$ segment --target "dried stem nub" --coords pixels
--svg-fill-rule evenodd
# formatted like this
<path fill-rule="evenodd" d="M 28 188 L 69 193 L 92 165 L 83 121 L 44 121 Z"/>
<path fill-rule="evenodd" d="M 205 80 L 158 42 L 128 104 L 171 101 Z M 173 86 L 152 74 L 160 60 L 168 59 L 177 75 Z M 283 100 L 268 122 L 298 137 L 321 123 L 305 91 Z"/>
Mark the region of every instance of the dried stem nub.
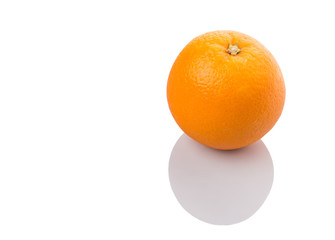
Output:
<path fill-rule="evenodd" d="M 231 55 L 236 56 L 240 51 L 241 53 L 241 49 L 239 48 L 237 43 L 233 45 L 231 44 L 229 44 L 228 49 L 225 51 Z"/>

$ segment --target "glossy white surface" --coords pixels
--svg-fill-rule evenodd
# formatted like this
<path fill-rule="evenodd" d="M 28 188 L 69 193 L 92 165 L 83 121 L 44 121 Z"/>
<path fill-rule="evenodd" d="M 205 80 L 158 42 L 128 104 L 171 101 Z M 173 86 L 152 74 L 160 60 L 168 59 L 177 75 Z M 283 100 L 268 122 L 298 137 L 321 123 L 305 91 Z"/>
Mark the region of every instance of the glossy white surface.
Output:
<path fill-rule="evenodd" d="M 154 1 L 80 0 L 1 0 L 0 5 L 0 240 L 230 240 L 292 240 L 308 239 L 334 240 L 335 192 L 335 155 L 334 150 L 335 122 L 335 81 L 335 58 L 334 1 L 283 0 L 279 1 L 259 0 Z M 214 225 L 198 220 L 182 208 L 171 189 L 168 171 L 171 152 L 182 132 L 170 114 L 166 98 L 166 84 L 170 69 L 179 52 L 193 38 L 205 32 L 222 29 L 240 31 L 257 39 L 273 54 L 282 70 L 287 90 L 287 97 L 282 116 L 272 130 L 261 139 L 271 155 L 274 168 L 274 180 L 270 193 L 261 207 L 247 220 L 231 225 Z"/>
<path fill-rule="evenodd" d="M 170 157 L 169 170 L 170 183 L 174 193 L 182 207 L 192 215 L 201 220 L 210 223 L 220 225 L 228 225 L 241 222 L 254 214 L 263 203 L 268 195 L 272 186 L 274 169 L 271 157 L 264 143 L 260 141 L 241 149 L 229 151 L 222 151 L 209 148 L 200 144 L 183 134 L 179 139 L 174 147 Z"/>

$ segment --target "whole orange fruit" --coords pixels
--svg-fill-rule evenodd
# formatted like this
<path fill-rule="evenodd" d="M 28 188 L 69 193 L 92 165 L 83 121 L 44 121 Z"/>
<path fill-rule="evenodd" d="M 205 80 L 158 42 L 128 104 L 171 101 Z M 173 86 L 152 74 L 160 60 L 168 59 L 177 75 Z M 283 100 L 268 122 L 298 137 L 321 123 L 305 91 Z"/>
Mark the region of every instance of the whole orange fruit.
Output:
<path fill-rule="evenodd" d="M 261 138 L 274 126 L 281 114 L 285 99 L 285 85 L 281 71 L 274 57 L 261 43 L 248 35 L 233 31 L 214 31 L 198 36 L 188 43 L 178 56 L 173 65 L 169 75 L 167 87 L 167 97 L 170 110 L 176 122 L 185 133 L 195 140 L 207 146 L 217 149 L 237 149 L 253 143 Z"/>

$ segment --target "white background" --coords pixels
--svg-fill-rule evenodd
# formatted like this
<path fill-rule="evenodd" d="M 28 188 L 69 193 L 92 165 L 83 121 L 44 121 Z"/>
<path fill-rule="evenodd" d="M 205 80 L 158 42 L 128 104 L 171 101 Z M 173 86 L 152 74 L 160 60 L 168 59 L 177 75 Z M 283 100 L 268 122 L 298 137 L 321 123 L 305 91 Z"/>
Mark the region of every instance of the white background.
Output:
<path fill-rule="evenodd" d="M 5 1 L 0 2 L 0 239 L 184 239 L 334 239 L 335 192 L 334 121 L 335 97 L 334 90 L 335 20 L 333 1 L 123 1 Z M 278 123 L 263 139 L 273 159 L 275 173 L 273 186 L 269 196 L 258 212 L 248 220 L 238 224 L 227 226 L 210 225 L 191 216 L 178 203 L 170 187 L 168 175 L 169 156 L 174 145 L 182 133 L 170 114 L 166 99 L 166 84 L 170 68 L 181 49 L 195 36 L 214 30 L 235 30 L 248 34 L 263 43 L 273 54 L 281 67 L 287 87 L 286 105 Z"/>

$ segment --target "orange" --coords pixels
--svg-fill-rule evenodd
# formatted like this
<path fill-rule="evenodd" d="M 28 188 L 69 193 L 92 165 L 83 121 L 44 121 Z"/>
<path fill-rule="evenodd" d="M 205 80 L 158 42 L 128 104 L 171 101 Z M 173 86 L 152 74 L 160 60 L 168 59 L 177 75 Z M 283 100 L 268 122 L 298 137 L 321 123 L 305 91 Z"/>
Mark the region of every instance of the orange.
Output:
<path fill-rule="evenodd" d="M 173 65 L 169 75 L 167 86 L 167 97 L 170 110 L 176 122 L 185 133 L 195 140 L 209 147 L 226 150 L 239 148 L 249 145 L 262 138 L 276 123 L 282 112 L 285 99 L 285 85 L 281 71 L 274 57 L 260 42 L 245 34 L 233 31 L 214 31 L 198 36 L 188 43 L 178 56 Z"/>

